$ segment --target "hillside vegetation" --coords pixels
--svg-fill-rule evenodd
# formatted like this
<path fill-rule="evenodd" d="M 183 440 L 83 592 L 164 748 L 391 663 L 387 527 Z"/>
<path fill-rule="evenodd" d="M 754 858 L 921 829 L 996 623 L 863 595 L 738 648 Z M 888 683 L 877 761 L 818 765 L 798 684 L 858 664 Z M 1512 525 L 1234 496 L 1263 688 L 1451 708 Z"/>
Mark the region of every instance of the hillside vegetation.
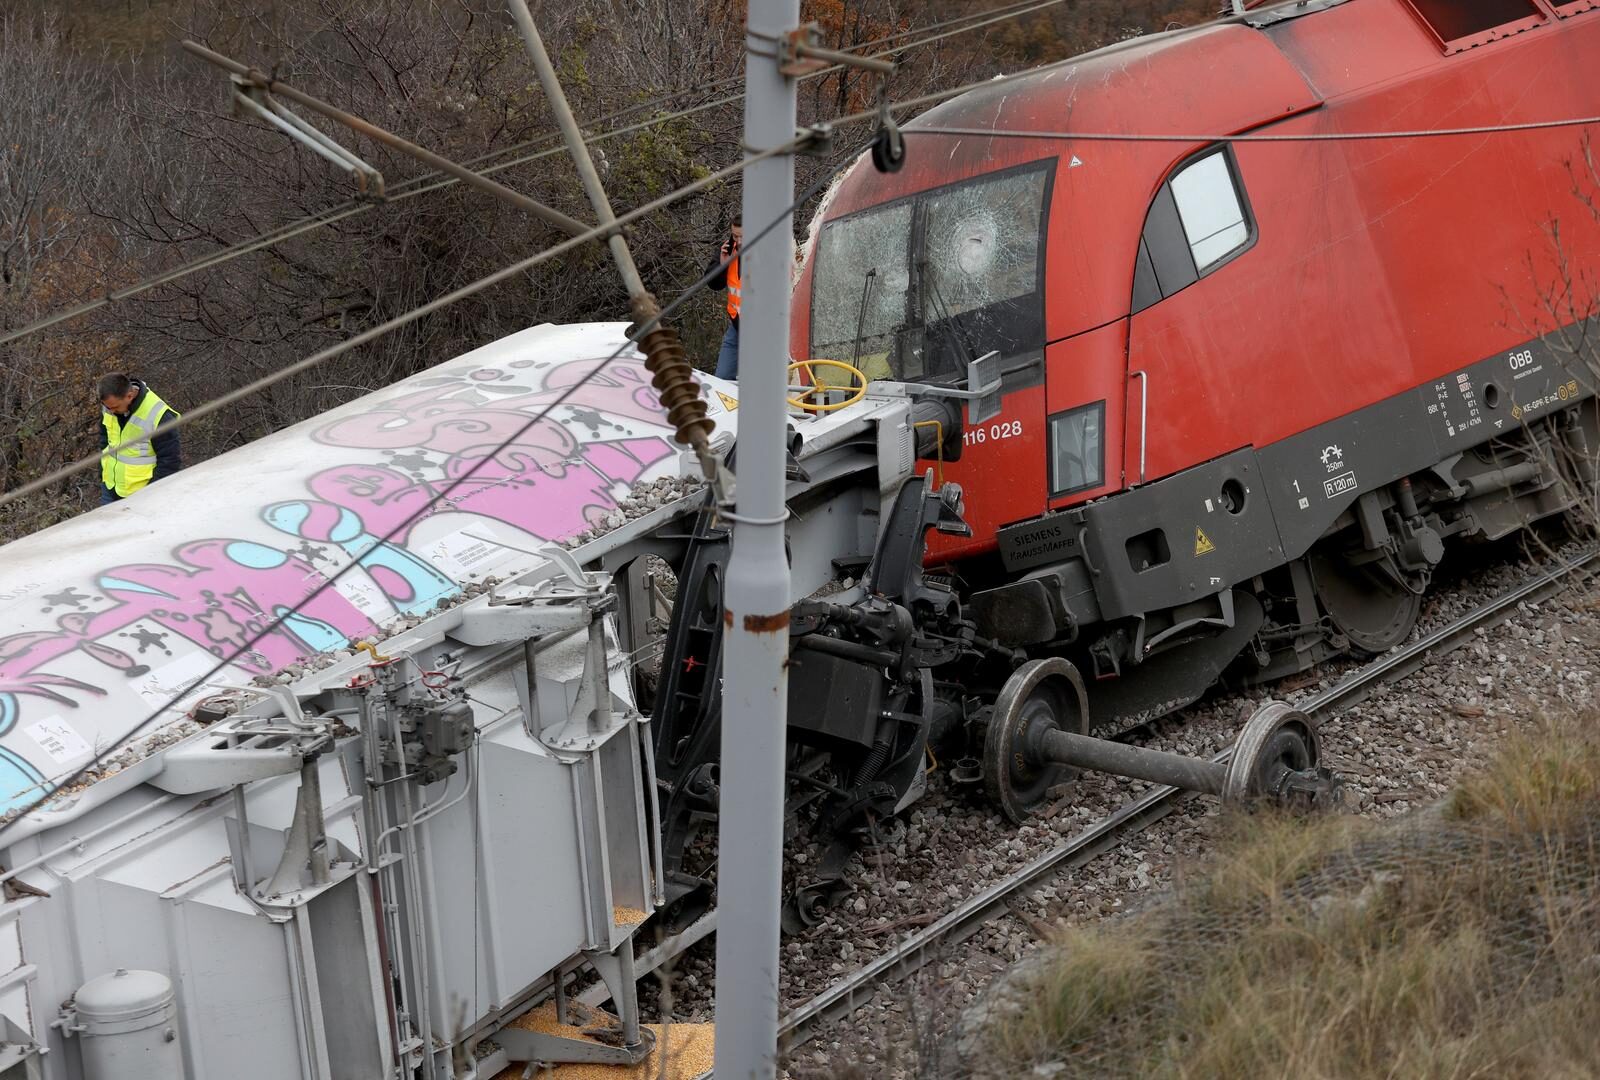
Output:
<path fill-rule="evenodd" d="M 1065 934 L 1045 963 L 1007 993 L 987 1031 L 984 1076 L 1209 1077 L 1392 1078 L 1572 1078 L 1593 1076 L 1600 1054 L 1600 717 L 1586 714 L 1514 738 L 1486 771 L 1463 782 L 1440 813 L 1389 824 L 1338 816 L 1319 821 L 1257 816 L 1238 819 L 1236 834 L 1199 878 L 1141 916 Z"/>
<path fill-rule="evenodd" d="M 0 22 L 0 333 L 329 208 L 352 209 L 352 179 L 264 126 L 231 113 L 226 75 L 183 53 L 177 42 L 191 37 L 449 157 L 483 166 L 520 162 L 495 174 L 500 181 L 582 220 L 591 216 L 569 164 L 552 142 L 550 113 L 499 0 L 80 0 L 72 5 L 9 4 Z M 92 381 L 107 370 L 144 376 L 181 411 L 552 245 L 559 233 L 486 195 L 454 186 L 406 198 L 425 173 L 414 161 L 317 121 L 382 172 L 391 200 L 0 348 L 0 413 L 15 419 L 0 438 L 0 491 L 94 450 L 97 428 Z M 606 184 L 619 209 L 640 205 L 740 158 L 741 89 L 743 5 L 735 0 L 646 0 L 626 5 L 583 0 L 533 6 L 576 112 L 596 129 L 651 122 L 597 145 Z M 184 440 L 191 464 L 531 324 L 625 318 L 624 296 L 599 245 L 543 266 L 194 426 Z M 890 92 L 906 98 L 1184 20 L 1200 21 L 1212 5 L 1068 0 L 1051 8 L 909 52 Z M 648 284 L 668 299 L 701 276 L 739 206 L 736 181 L 694 196 L 637 224 L 631 242 Z M 805 0 L 805 13 L 835 46 L 870 40 L 985 8 L 971 0 Z M 97 479 L 88 475 L 41 498 L 0 510 L 0 540 L 38 529 L 93 504 Z M 874 84 L 849 72 L 804 83 L 802 124 L 863 108 L 876 99 Z M 681 319 L 692 356 L 709 362 L 722 328 L 719 298 L 702 296 Z M 835 162 L 800 157 L 802 187 Z M 841 135 L 835 161 L 856 150 L 855 134 Z"/>

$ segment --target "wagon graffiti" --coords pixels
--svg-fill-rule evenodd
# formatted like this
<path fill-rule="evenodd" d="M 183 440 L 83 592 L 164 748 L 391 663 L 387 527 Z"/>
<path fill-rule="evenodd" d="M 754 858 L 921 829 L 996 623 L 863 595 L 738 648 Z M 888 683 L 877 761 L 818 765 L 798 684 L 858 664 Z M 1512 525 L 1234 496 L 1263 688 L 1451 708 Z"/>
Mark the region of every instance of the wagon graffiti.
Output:
<path fill-rule="evenodd" d="M 663 438 L 649 438 L 579 446 L 575 442 L 561 448 L 560 456 L 544 453 L 545 449 L 522 445 L 490 457 L 467 454 L 453 455 L 435 478 L 418 480 L 382 465 L 338 467 L 313 475 L 308 486 L 326 505 L 355 513 L 372 531 L 394 535 L 397 543 L 404 544 L 417 521 L 427 515 L 451 512 L 477 513 L 501 521 L 544 541 L 562 541 L 600 523 L 617 505 L 612 493 L 617 484 L 630 484 L 673 452 Z M 298 536 L 321 541 L 333 540 L 332 535 L 312 521 L 311 504 L 297 504 L 295 509 L 268 515 L 274 526 Z"/>
<path fill-rule="evenodd" d="M 75 588 L 69 587 L 56 593 L 48 594 L 43 597 L 46 605 L 43 610 L 47 614 L 56 608 L 69 606 L 78 611 L 87 610 L 87 605 L 93 598 L 88 595 L 79 593 Z"/>
<path fill-rule="evenodd" d="M 131 639 L 137 647 L 137 653 L 143 656 L 148 650 L 159 649 L 164 655 L 171 656 L 171 649 L 166 646 L 167 635 L 154 632 L 141 628 L 131 633 L 121 633 L 117 636 Z"/>
<path fill-rule="evenodd" d="M 106 694 L 97 684 L 41 670 L 47 665 L 78 652 L 129 678 L 149 673 L 150 668 L 113 642 L 121 636 L 147 642 L 160 638 L 155 632 L 135 627 L 142 620 L 160 625 L 218 658 L 245 649 L 234 661 L 240 668 L 263 673 L 375 628 L 354 605 L 332 590 L 306 598 L 326 577 L 302 560 L 258 543 L 212 539 L 182 545 L 175 554 L 179 564 L 134 564 L 109 568 L 95 582 L 115 605 L 95 614 L 72 612 L 58 616 L 53 630 L 32 631 L 0 638 L 0 735 L 15 718 L 16 698 L 32 696 L 74 709 L 82 698 Z M 268 629 L 273 620 L 296 607 L 301 609 L 281 626 Z"/>
<path fill-rule="evenodd" d="M 376 629 L 350 601 L 333 589 L 317 590 L 326 577 L 309 563 L 283 551 L 257 543 L 213 539 L 182 545 L 175 554 L 181 565 L 145 564 L 116 567 L 101 575 L 97 584 L 120 604 L 99 617 L 125 626 L 145 618 L 183 637 L 217 658 L 239 654 L 236 664 L 255 673 L 272 670 L 319 651 L 340 646 L 351 636 Z M 92 636 L 97 639 L 108 635 L 91 631 Z"/>
<path fill-rule="evenodd" d="M 395 616 L 421 613 L 460 591 L 468 556 L 447 559 L 451 541 L 497 557 L 535 543 L 562 542 L 596 526 L 617 508 L 628 487 L 674 466 L 675 449 L 647 373 L 636 359 L 595 371 L 601 360 L 518 359 L 504 364 L 431 373 L 407 382 L 408 392 L 310 428 L 323 467 L 300 473 L 299 490 L 262 484 L 260 500 L 236 527 L 242 535 L 185 541 L 165 561 L 109 563 L 25 602 L 32 588 L 14 591 L 8 617 L 16 631 L 0 639 L 0 811 L 28 804 L 56 779 L 88 757 L 87 742 L 50 735 L 69 722 L 87 729 L 127 730 L 224 658 L 240 676 L 263 674 L 372 633 Z M 486 520 L 514 531 L 489 537 L 471 523 Z M 116 711 L 114 723 L 91 718 L 83 707 Z M 10 735 L 25 730 L 44 753 Z M 271 456 L 270 443 L 249 452 Z"/>
<path fill-rule="evenodd" d="M 542 542 L 563 541 L 599 524 L 618 506 L 614 494 L 671 456 L 674 448 L 660 433 L 664 418 L 641 364 L 621 362 L 596 373 L 597 359 L 554 366 L 541 388 L 495 387 L 509 396 L 489 401 L 482 396 L 484 382 L 514 377 L 497 369 L 478 369 L 464 378 L 428 380 L 425 388 L 357 416 L 341 419 L 318 430 L 314 438 L 330 445 L 380 451 L 388 461 L 328 468 L 311 477 L 307 485 L 323 504 L 355 513 L 368 529 L 404 546 L 412 529 L 423 517 L 452 512 L 478 514 L 507 524 Z M 274 526 L 304 539 L 331 541 L 332 518 L 309 503 L 270 508 L 268 518 Z"/>

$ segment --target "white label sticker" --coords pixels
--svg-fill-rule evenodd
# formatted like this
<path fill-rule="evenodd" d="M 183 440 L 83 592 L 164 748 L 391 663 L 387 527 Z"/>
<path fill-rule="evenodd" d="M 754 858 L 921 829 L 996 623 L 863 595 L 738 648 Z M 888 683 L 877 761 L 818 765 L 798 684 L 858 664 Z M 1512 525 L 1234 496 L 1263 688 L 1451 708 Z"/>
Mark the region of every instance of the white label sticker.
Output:
<path fill-rule="evenodd" d="M 154 669 L 140 679 L 136 686 L 137 691 L 148 701 L 154 704 L 178 704 L 179 699 L 189 694 L 200 680 L 205 677 L 217 661 L 209 656 L 192 653 Z"/>
<path fill-rule="evenodd" d="M 50 757 L 59 766 L 89 755 L 91 748 L 74 728 L 58 717 L 47 717 L 25 726 L 24 730 Z"/>
<path fill-rule="evenodd" d="M 441 537 L 426 547 L 429 559 L 442 567 L 458 580 L 474 573 L 505 553 L 505 549 L 488 537 L 487 528 L 479 526 L 471 530 L 461 530 Z"/>
<path fill-rule="evenodd" d="M 335 580 L 334 589 L 346 599 L 359 611 L 375 623 L 382 624 L 398 613 L 379 587 L 369 579 L 350 573 Z"/>
<path fill-rule="evenodd" d="M 1353 470 L 1331 478 L 1324 481 L 1325 498 L 1331 499 L 1355 490 L 1358 486 Z"/>

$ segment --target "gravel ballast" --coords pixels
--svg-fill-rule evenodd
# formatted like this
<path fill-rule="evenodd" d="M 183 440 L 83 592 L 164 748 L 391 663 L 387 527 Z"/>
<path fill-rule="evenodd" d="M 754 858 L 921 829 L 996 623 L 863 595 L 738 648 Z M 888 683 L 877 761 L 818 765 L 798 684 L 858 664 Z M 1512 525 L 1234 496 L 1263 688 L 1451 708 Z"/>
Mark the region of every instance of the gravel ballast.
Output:
<path fill-rule="evenodd" d="M 1545 711 L 1590 703 L 1600 660 L 1600 608 L 1586 592 L 1568 590 L 1543 603 L 1522 603 L 1501 625 L 1477 631 L 1464 645 L 1322 723 L 1326 762 L 1345 780 L 1347 806 L 1363 815 L 1395 817 L 1438 799 L 1462 773 L 1485 761 L 1502 736 Z M 906 981 L 880 988 L 870 1003 L 842 1021 L 818 1028 L 787 1064 L 794 1080 L 852 1075 L 898 1077 L 951 1075 L 944 1048 L 953 1024 L 997 973 L 1028 957 L 1058 928 L 1118 915 L 1146 903 L 1202 857 L 1223 824 L 1213 799 L 1181 799 L 1166 818 L 1122 842 L 1082 869 L 1065 872 L 1014 900 L 1011 915 L 993 922 Z M 1040 819 L 1018 828 L 937 772 L 925 799 L 907 813 L 904 830 L 885 841 L 884 857 L 851 864 L 855 893 L 818 925 L 783 941 L 781 997 L 786 1010 L 797 1006 L 955 906 L 1109 813 L 1148 784 L 1087 773 Z M 1341 661 L 1275 687 L 1220 694 L 1151 727 L 1142 745 L 1208 756 L 1231 743 L 1242 721 L 1267 697 L 1300 701 L 1334 684 L 1357 664 Z M 1532 565 L 1513 550 L 1502 549 L 1472 562 L 1460 562 L 1436 583 L 1411 640 L 1446 625 L 1530 578 Z M 714 943 L 708 940 L 677 959 L 674 967 L 673 1013 L 681 1021 L 710 1019 L 714 986 Z M 800 846 L 786 860 L 791 879 L 816 853 Z"/>

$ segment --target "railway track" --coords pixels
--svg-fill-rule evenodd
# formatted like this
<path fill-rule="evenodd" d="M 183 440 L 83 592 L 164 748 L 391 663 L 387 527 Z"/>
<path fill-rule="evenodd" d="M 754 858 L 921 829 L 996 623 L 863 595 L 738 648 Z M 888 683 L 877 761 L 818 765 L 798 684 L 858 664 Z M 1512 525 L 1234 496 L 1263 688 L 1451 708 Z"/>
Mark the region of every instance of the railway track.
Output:
<path fill-rule="evenodd" d="M 947 956 L 948 951 L 1011 912 L 1015 900 L 1067 871 L 1084 867 L 1178 809 L 1187 791 L 1167 786 L 1153 786 L 1119 805 L 1103 818 L 1038 855 L 1000 881 L 962 901 L 939 918 L 788 1011 L 780 1023 L 780 1046 L 790 1054 L 806 1044 L 821 1028 L 869 1004 L 879 989 L 908 977 Z M 1567 560 L 1501 592 L 1410 645 L 1346 673 L 1337 683 L 1293 706 L 1321 722 L 1362 702 L 1379 687 L 1398 681 L 1471 640 L 1475 632 L 1511 619 L 1521 603 L 1541 601 L 1576 581 L 1600 575 L 1600 545 L 1556 556 Z M 715 909 L 680 932 L 636 956 L 635 969 L 641 981 L 716 932 Z M 604 1004 L 610 997 L 603 983 L 595 982 L 574 992 L 574 997 L 593 1007 Z M 478 1076 L 492 1076 L 508 1062 L 497 1049 L 478 1062 Z M 1209 759 L 1220 764 L 1229 760 L 1232 751 L 1225 749 Z M 714 1073 L 707 1071 L 696 1080 L 712 1080 Z"/>
<path fill-rule="evenodd" d="M 981 893 L 975 894 L 926 927 L 789 1012 L 781 1021 L 780 1036 L 784 1049 L 791 1052 L 806 1043 L 822 1024 L 846 1017 L 868 1002 L 880 987 L 912 975 L 985 926 L 1009 913 L 1011 900 L 1063 872 L 1083 866 L 1167 815 L 1188 792 L 1170 786 L 1153 786 Z M 1591 548 L 1482 604 L 1460 618 L 1400 650 L 1377 658 L 1316 695 L 1297 703 L 1295 707 L 1318 721 L 1361 702 L 1377 687 L 1400 680 L 1467 641 L 1477 631 L 1505 621 L 1522 603 L 1542 600 L 1568 584 L 1600 572 L 1600 549 Z M 1231 747 L 1212 756 L 1212 762 L 1224 763 L 1231 757 Z"/>

